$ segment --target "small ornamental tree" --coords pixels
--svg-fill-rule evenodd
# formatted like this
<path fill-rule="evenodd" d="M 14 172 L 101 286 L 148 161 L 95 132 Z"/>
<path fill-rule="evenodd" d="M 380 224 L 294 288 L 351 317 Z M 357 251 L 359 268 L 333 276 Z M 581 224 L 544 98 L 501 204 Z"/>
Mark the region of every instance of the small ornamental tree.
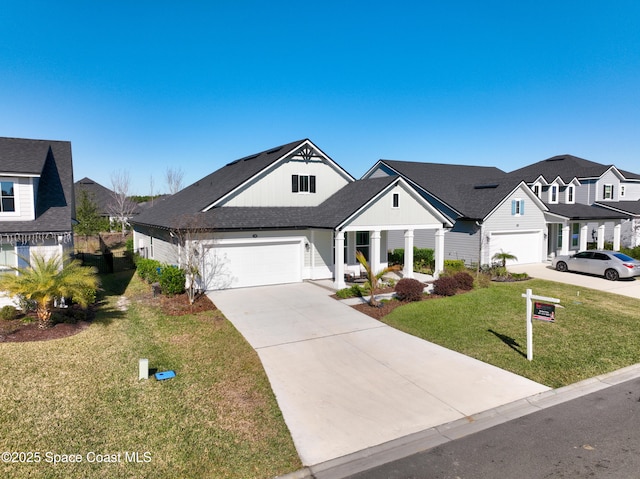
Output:
<path fill-rule="evenodd" d="M 508 252 L 504 252 L 503 250 L 499 250 L 501 251 L 496 253 L 492 256 L 492 260 L 501 262 L 503 268 L 507 267 L 506 266 L 506 262 L 509 260 L 518 260 L 517 256 L 514 255 Z"/>
<path fill-rule="evenodd" d="M 358 261 L 364 268 L 366 272 L 367 280 L 363 287 L 370 293 L 369 305 L 373 307 L 378 307 L 379 303 L 375 298 L 375 294 L 379 288 L 380 279 L 386 274 L 393 271 L 397 271 L 401 269 L 400 265 L 389 266 L 376 273 L 372 270 L 370 265 L 362 252 L 358 251 L 356 253 L 356 258 Z"/>
<path fill-rule="evenodd" d="M 81 261 L 73 260 L 64 263 L 58 255 L 47 259 L 39 255 L 33 255 L 29 266 L 22 268 L 12 268 L 13 272 L 8 272 L 0 275 L 0 289 L 12 295 L 20 295 L 27 300 L 36 301 L 36 312 L 39 322 L 39 328 L 45 329 L 51 326 L 51 317 L 55 298 L 69 298 L 86 308 L 95 298 L 95 292 L 99 285 L 99 280 L 94 268 L 81 266 Z"/>

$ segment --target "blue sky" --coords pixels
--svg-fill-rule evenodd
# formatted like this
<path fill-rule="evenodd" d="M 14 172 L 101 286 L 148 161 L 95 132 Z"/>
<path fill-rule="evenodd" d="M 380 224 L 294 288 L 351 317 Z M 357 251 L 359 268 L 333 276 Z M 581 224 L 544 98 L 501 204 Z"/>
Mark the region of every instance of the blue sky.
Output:
<path fill-rule="evenodd" d="M 75 179 L 87 176 L 109 188 L 114 171 L 127 171 L 132 179 L 132 194 L 149 195 L 153 176 L 154 193 L 166 191 L 166 168 L 183 169 L 185 187 L 232 160 L 295 140 L 309 138 L 355 177 L 360 177 L 379 158 L 493 166 L 509 171 L 564 152 L 640 173 L 640 2 L 634 1 L 469 1 L 364 2 L 327 0 L 315 2 L 265 1 L 59 1 L 3 0 L 0 12 L 0 136 L 68 140 L 72 142 Z"/>

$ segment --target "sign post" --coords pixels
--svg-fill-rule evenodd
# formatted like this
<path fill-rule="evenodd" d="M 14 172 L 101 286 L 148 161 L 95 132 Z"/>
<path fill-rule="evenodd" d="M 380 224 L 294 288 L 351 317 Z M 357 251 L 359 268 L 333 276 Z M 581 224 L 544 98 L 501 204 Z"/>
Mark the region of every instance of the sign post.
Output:
<path fill-rule="evenodd" d="M 532 362 L 533 356 L 533 323 L 534 313 L 533 300 L 542 301 L 549 303 L 560 303 L 560 299 L 533 295 L 531 289 L 527 289 L 525 294 L 521 296 L 527 299 L 526 309 L 527 319 L 527 359 Z M 535 318 L 551 322 L 555 321 L 555 307 L 552 305 L 540 303 L 536 303 Z"/>

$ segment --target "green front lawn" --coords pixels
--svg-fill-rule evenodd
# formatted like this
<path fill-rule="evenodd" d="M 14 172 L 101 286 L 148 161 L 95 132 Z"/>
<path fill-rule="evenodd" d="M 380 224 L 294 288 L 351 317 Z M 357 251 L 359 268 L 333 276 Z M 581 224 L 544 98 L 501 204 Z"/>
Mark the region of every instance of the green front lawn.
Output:
<path fill-rule="evenodd" d="M 382 320 L 396 328 L 554 388 L 563 386 L 640 362 L 640 300 L 564 284 L 540 280 L 531 280 L 517 283 L 492 283 L 489 288 L 476 289 L 468 293 L 446 298 L 432 299 L 399 307 Z M 561 299 L 561 308 L 556 308 L 556 323 L 548 323 L 533 320 L 533 361 L 526 360 L 526 301 L 521 296 L 528 288 L 533 289 L 533 294 Z"/>
<path fill-rule="evenodd" d="M 106 288 L 111 292 L 93 324 L 86 330 L 72 337 L 44 342 L 20 343 L 0 343 L 0 451 L 38 453 L 40 463 L 0 463 L 0 477 L 91 478 L 178 478 L 269 478 L 298 469 L 301 465 L 261 364 L 257 355 L 230 323 L 217 311 L 177 317 L 164 316 L 151 300 L 137 301 L 150 288 L 134 276 L 125 293 L 132 301 L 128 312 L 118 309 L 115 291 L 130 279 L 123 274 L 106 277 Z M 177 377 L 166 381 L 138 380 L 138 358 L 149 358 L 149 368 L 176 370 Z M 52 464 L 54 453 L 68 459 L 80 454 L 81 463 Z M 35 454 L 15 458 L 37 460 Z"/>

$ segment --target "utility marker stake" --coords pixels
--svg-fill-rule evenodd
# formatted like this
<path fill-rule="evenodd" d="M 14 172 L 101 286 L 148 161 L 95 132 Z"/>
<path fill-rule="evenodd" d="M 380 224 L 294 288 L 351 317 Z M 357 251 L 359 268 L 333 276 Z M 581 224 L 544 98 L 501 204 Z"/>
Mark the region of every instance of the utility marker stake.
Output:
<path fill-rule="evenodd" d="M 149 368 L 148 367 L 148 359 L 141 359 L 143 358 L 139 359 L 139 380 L 144 379 L 148 379 Z"/>

